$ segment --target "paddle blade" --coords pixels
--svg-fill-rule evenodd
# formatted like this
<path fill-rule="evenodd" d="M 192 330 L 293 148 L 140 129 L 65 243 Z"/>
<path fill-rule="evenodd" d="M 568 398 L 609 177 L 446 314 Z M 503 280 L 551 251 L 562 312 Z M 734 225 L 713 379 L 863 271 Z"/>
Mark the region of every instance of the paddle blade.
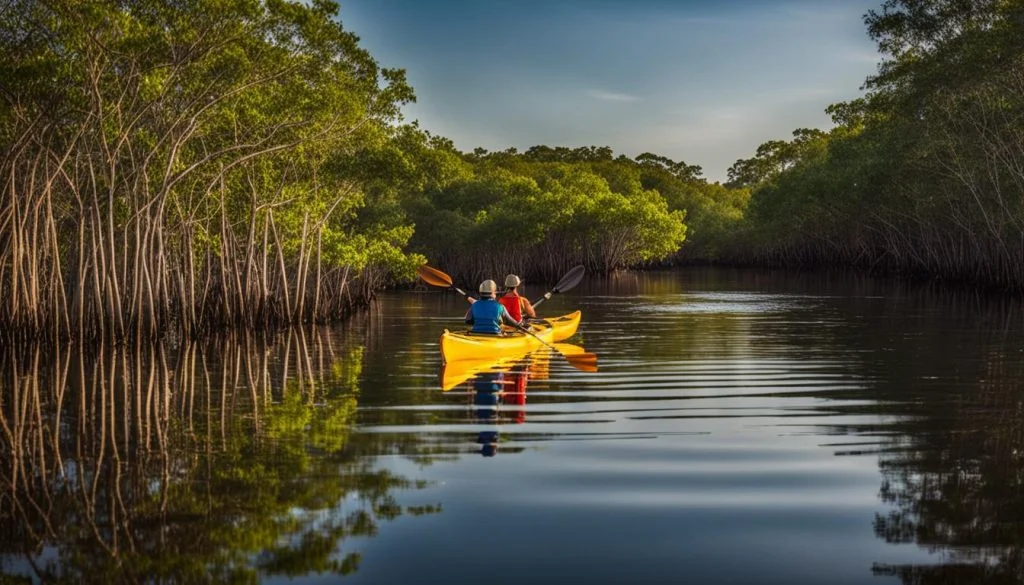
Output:
<path fill-rule="evenodd" d="M 435 268 L 425 265 L 418 266 L 417 271 L 418 275 L 427 283 L 433 286 L 444 287 L 452 287 L 453 282 L 450 276 L 443 272 Z"/>
<path fill-rule="evenodd" d="M 565 343 L 556 343 L 552 345 L 572 366 L 582 371 L 590 372 L 594 372 L 598 371 L 598 358 L 596 354 L 587 352 L 581 347 L 576 345 Z"/>
<path fill-rule="evenodd" d="M 567 291 L 579 284 L 585 272 L 584 265 L 577 265 L 564 275 L 554 287 L 542 297 L 533 303 L 535 307 L 551 297 L 554 294 Z"/>
<path fill-rule="evenodd" d="M 574 287 L 580 283 L 585 273 L 585 269 L 583 265 L 577 265 L 564 275 L 554 287 L 551 292 L 556 293 L 564 292 Z"/>
<path fill-rule="evenodd" d="M 578 355 L 566 356 L 568 363 L 577 369 L 586 372 L 597 372 L 598 370 L 597 358 L 596 354 L 588 353 Z"/>

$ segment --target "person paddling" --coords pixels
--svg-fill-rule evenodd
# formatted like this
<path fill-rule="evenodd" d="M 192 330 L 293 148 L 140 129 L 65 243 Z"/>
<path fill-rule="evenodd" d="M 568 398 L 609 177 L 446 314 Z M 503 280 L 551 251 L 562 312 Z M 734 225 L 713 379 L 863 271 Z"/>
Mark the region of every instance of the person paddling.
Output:
<path fill-rule="evenodd" d="M 478 288 L 481 298 L 471 302 L 470 307 L 465 316 L 465 323 L 472 325 L 471 333 L 475 333 L 497 335 L 501 333 L 501 324 L 505 323 L 514 327 L 521 327 L 520 319 L 514 319 L 506 308 L 495 299 L 497 284 L 492 280 L 485 280 Z"/>
<path fill-rule="evenodd" d="M 519 295 L 517 289 L 521 282 L 520 278 L 514 274 L 510 274 L 506 276 L 504 283 L 506 288 L 506 292 L 499 300 L 513 318 L 520 322 L 523 321 L 524 315 L 532 319 L 536 319 L 536 313 L 532 305 L 527 298 Z"/>

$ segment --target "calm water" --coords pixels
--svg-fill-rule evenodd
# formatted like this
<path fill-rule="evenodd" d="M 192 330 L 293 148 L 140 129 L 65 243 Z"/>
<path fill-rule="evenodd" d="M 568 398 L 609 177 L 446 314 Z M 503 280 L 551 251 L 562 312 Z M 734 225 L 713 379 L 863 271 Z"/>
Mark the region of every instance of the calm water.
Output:
<path fill-rule="evenodd" d="M 473 582 L 502 583 L 1024 583 L 1024 313 L 1019 302 L 865 279 L 722 270 L 685 270 L 594 279 L 540 307 L 547 316 L 582 308 L 584 320 L 572 342 L 600 355 L 598 373 L 577 371 L 557 354 L 540 354 L 461 380 L 441 370 L 436 340 L 442 327 L 458 327 L 466 302 L 450 292 L 387 293 L 372 312 L 341 328 L 219 340 L 187 348 L 143 348 L 86 355 L 4 351 L 0 406 L 0 582 L 210 582 L 331 583 Z M 544 292 L 527 282 L 529 297 Z"/>

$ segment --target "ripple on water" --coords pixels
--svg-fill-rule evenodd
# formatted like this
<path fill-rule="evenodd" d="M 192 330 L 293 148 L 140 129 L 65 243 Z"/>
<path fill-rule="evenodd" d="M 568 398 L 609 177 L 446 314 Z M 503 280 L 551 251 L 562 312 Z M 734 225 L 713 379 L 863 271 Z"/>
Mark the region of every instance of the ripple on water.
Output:
<path fill-rule="evenodd" d="M 755 314 L 762 315 L 799 310 L 806 310 L 817 300 L 824 297 L 800 295 L 789 295 L 719 292 L 709 292 L 705 293 L 687 293 L 676 296 L 667 304 L 662 297 L 656 302 L 638 303 L 635 310 L 640 313 L 661 314 L 695 313 L 726 314 Z"/>

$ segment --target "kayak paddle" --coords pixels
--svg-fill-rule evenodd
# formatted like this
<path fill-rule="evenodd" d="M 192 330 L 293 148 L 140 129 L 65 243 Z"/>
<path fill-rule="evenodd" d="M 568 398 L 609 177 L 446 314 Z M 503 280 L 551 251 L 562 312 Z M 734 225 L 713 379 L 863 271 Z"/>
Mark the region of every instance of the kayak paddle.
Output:
<path fill-rule="evenodd" d="M 534 308 L 545 300 L 550 299 L 553 294 L 564 292 L 578 285 L 584 275 L 585 269 L 583 265 L 577 265 L 564 275 L 553 288 L 544 294 L 543 297 L 533 303 Z"/>
<path fill-rule="evenodd" d="M 433 286 L 448 288 L 453 289 L 465 297 L 470 298 L 468 294 L 454 285 L 451 277 L 447 274 L 437 269 L 424 264 L 417 268 L 417 273 L 424 281 Z"/>

